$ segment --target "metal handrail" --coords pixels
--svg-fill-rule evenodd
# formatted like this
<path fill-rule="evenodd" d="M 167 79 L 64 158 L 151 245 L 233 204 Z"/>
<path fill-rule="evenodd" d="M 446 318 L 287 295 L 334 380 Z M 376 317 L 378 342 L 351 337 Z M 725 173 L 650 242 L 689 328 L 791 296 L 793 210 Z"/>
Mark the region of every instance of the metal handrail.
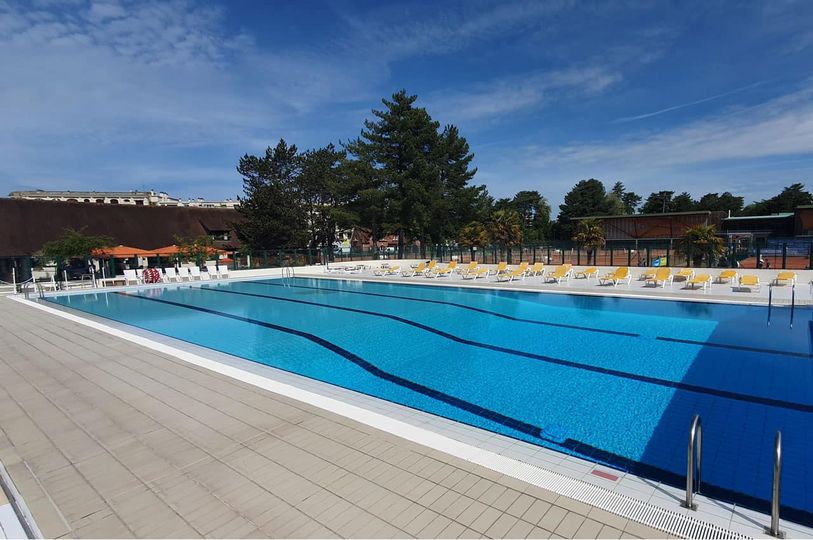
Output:
<path fill-rule="evenodd" d="M 693 510 L 697 510 L 697 504 L 693 502 L 694 492 L 699 491 L 702 456 L 702 427 L 700 415 L 696 414 L 693 418 L 690 427 L 688 442 L 687 461 L 687 479 L 685 500 L 680 505 L 684 507 Z M 695 450 L 696 452 L 696 461 L 695 458 Z"/>
<path fill-rule="evenodd" d="M 769 284 L 769 292 L 768 307 L 767 322 L 767 326 L 770 326 L 771 319 L 772 303 L 772 295 L 773 283 Z"/>
<path fill-rule="evenodd" d="M 795 283 L 793 283 L 792 286 L 791 304 L 790 319 L 790 326 L 791 330 L 793 328 L 793 324 L 795 307 Z"/>
<path fill-rule="evenodd" d="M 782 460 L 782 438 L 781 431 L 777 431 L 775 438 L 774 453 L 773 479 L 772 484 L 771 513 L 771 521 L 770 526 L 765 528 L 765 532 L 776 538 L 784 538 L 784 534 L 779 527 L 780 505 L 781 478 Z"/>

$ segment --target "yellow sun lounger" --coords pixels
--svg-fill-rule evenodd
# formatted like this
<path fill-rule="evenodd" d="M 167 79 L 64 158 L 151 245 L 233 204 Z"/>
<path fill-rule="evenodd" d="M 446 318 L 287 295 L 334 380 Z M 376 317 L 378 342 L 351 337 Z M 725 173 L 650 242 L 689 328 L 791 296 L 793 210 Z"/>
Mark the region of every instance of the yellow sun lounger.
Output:
<path fill-rule="evenodd" d="M 648 281 L 654 277 L 658 269 L 652 268 L 649 269 L 639 274 L 638 279 L 641 280 Z"/>
<path fill-rule="evenodd" d="M 563 281 L 568 281 L 572 273 L 572 264 L 565 264 L 555 268 L 554 270 L 548 272 L 545 277 L 545 282 L 555 282 L 559 284 Z"/>
<path fill-rule="evenodd" d="M 526 274 L 528 276 L 535 276 L 544 274 L 544 263 L 539 262 L 532 264 L 534 265 L 527 269 Z"/>
<path fill-rule="evenodd" d="M 476 261 L 472 261 L 466 266 L 457 268 L 457 272 L 462 275 L 464 275 L 478 267 L 478 263 Z"/>
<path fill-rule="evenodd" d="M 681 270 L 674 275 L 675 279 L 680 279 L 684 281 L 687 281 L 693 278 L 695 274 L 694 270 L 686 268 Z"/>
<path fill-rule="evenodd" d="M 578 278 L 588 279 L 592 276 L 593 277 L 598 277 L 598 269 L 595 267 L 590 267 L 575 273 L 573 277 Z"/>
<path fill-rule="evenodd" d="M 758 276 L 754 275 L 743 275 L 739 277 L 737 284 L 733 285 L 732 288 L 734 290 L 740 290 L 747 289 L 750 291 L 756 291 L 760 290 L 761 286 Z"/>
<path fill-rule="evenodd" d="M 693 289 L 697 286 L 701 286 L 704 291 L 711 286 L 712 278 L 710 274 L 698 274 L 698 275 L 687 280 L 686 288 Z"/>
<path fill-rule="evenodd" d="M 500 262 L 497 267 L 496 270 L 490 271 L 490 274 L 493 275 L 499 274 L 507 271 L 507 263 L 505 262 Z"/>
<path fill-rule="evenodd" d="M 477 267 L 476 269 L 470 270 L 461 276 L 463 280 L 464 279 L 470 279 L 475 280 L 479 277 L 480 278 L 484 278 L 490 275 L 491 273 L 488 268 L 482 267 Z"/>
<path fill-rule="evenodd" d="M 524 279 L 527 268 L 523 269 L 519 268 L 509 272 L 505 272 L 496 276 L 496 280 L 499 282 L 510 282 L 516 279 Z"/>
<path fill-rule="evenodd" d="M 422 274 L 426 271 L 427 265 L 426 263 L 422 262 L 416 268 L 403 271 L 402 274 L 403 277 L 412 277 L 418 274 Z"/>
<path fill-rule="evenodd" d="M 671 286 L 673 282 L 673 276 L 670 268 L 663 267 L 665 268 L 659 268 L 655 271 L 654 275 L 646 280 L 646 285 L 653 284 L 656 288 L 660 282 L 662 288 L 666 288 L 665 287 L 667 283 Z"/>
<path fill-rule="evenodd" d="M 719 273 L 717 278 L 717 282 L 720 283 L 732 282 L 736 281 L 738 275 L 737 271 L 733 270 L 724 270 Z"/>
<path fill-rule="evenodd" d="M 455 269 L 457 265 L 457 261 L 450 261 L 446 267 L 441 269 L 437 268 L 433 271 L 429 271 L 425 274 L 427 278 L 447 276 Z"/>
<path fill-rule="evenodd" d="M 632 276 L 628 267 L 619 267 L 614 272 L 606 274 L 599 279 L 599 281 L 602 285 L 611 283 L 615 286 L 622 282 L 626 282 L 628 286 L 631 282 Z"/>
<path fill-rule="evenodd" d="M 789 271 L 783 271 L 778 273 L 774 280 L 774 284 L 778 285 L 781 283 L 787 283 L 791 285 L 796 285 L 797 276 L 795 272 Z"/>

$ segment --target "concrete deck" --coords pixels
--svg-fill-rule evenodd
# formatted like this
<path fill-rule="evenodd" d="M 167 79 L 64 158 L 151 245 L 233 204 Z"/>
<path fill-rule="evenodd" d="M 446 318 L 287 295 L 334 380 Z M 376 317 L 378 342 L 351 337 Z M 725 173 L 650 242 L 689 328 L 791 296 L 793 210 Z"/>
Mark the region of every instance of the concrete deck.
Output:
<path fill-rule="evenodd" d="M 303 403 L 255 387 L 0 297 L 0 457 L 43 534 L 48 537 L 525 537 L 665 537 L 663 533 L 650 528 Z"/>

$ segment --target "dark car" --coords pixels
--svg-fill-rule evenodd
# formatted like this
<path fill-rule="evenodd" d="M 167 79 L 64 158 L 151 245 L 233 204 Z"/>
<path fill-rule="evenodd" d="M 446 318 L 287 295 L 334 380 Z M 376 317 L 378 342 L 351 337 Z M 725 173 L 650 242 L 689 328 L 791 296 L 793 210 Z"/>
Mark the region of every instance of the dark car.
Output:
<path fill-rule="evenodd" d="M 81 280 L 83 276 L 90 275 L 90 268 L 86 262 L 78 259 L 74 259 L 62 267 L 68 280 Z"/>

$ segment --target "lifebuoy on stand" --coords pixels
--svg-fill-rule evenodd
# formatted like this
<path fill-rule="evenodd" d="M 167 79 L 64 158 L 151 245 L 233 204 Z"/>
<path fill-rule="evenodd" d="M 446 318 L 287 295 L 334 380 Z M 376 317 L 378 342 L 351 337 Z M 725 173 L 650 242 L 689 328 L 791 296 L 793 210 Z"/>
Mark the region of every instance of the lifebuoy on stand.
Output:
<path fill-rule="evenodd" d="M 142 275 L 143 282 L 146 284 L 157 283 L 161 281 L 161 277 L 160 273 L 157 269 L 153 268 L 147 268 L 143 270 Z"/>

